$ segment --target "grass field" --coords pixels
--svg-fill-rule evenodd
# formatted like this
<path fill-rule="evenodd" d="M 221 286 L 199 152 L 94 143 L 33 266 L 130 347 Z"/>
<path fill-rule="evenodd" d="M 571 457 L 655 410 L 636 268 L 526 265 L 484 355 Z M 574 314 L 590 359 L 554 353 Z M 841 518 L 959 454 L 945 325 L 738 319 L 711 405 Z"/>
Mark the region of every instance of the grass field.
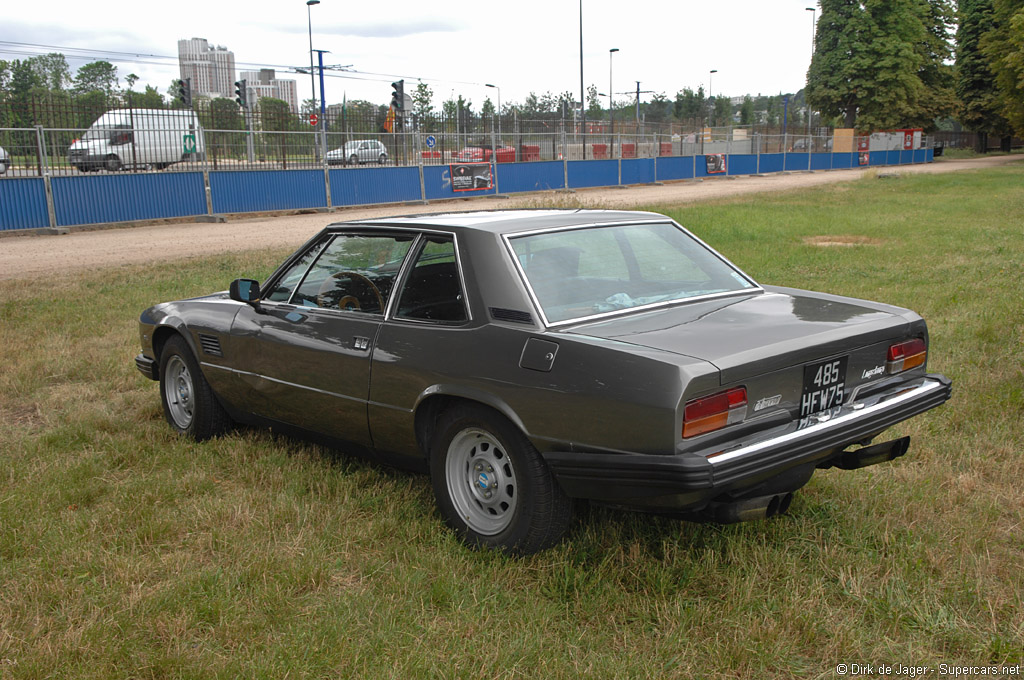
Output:
<path fill-rule="evenodd" d="M 834 677 L 837 664 L 909 664 L 938 668 L 940 664 L 1024 664 L 1024 331 L 1024 166 L 989 171 L 867 180 L 808 191 L 681 207 L 655 206 L 693 229 L 761 282 L 822 290 L 913 307 L 930 322 L 930 368 L 955 380 L 951 402 L 894 430 L 914 437 L 910 453 L 899 461 L 854 472 L 822 471 L 797 495 L 788 517 L 720 528 L 598 508 L 583 509 L 566 543 L 526 560 L 468 551 L 442 528 L 427 481 L 259 430 L 242 430 L 203 445 L 177 439 L 163 421 L 157 387 L 135 371 L 137 313 L 154 302 L 224 289 L 237 276 L 265 277 L 286 253 L 257 252 L 0 285 L 0 678 L 749 678 Z"/>

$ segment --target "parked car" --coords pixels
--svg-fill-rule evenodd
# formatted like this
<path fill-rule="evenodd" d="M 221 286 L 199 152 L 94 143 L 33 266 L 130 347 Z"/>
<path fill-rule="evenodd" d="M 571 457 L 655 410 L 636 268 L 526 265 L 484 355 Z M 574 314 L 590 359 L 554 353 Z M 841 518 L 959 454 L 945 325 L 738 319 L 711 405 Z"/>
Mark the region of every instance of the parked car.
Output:
<path fill-rule="evenodd" d="M 111 110 L 101 115 L 79 139 L 75 139 L 68 150 L 69 163 L 83 173 L 103 169 L 112 172 L 128 167 L 149 167 L 162 170 L 175 163 L 184 161 L 203 160 L 205 156 L 205 142 L 203 130 L 193 110 L 135 109 Z"/>
<path fill-rule="evenodd" d="M 554 545 L 570 525 L 574 499 L 589 499 L 694 519 L 731 522 L 785 513 L 794 493 L 820 468 L 854 469 L 890 460 L 907 452 L 909 437 L 871 444 L 886 428 L 944 403 L 952 393 L 949 379 L 925 372 L 929 338 L 924 320 L 908 309 L 832 295 L 759 284 L 669 217 L 645 212 L 539 210 L 436 214 L 331 224 L 295 252 L 264 282 L 237 278 L 226 292 L 156 305 L 142 312 L 137 368 L 159 384 L 164 413 L 173 430 L 199 440 L 221 434 L 233 423 L 270 424 L 430 474 L 440 514 L 467 544 L 526 554 Z"/>
<path fill-rule="evenodd" d="M 11 161 L 9 156 L 5 150 L 0 146 L 0 174 L 4 174 L 8 169 L 11 165 Z"/>
<path fill-rule="evenodd" d="M 377 140 L 355 140 L 345 144 L 343 147 L 329 151 L 326 157 L 329 165 L 355 165 L 374 162 L 384 165 L 388 159 L 387 150 L 383 143 Z"/>
<path fill-rule="evenodd" d="M 489 144 L 480 146 L 468 146 L 464 148 L 455 155 L 454 161 L 460 163 L 491 162 L 492 156 L 496 154 L 496 158 L 498 163 L 516 162 L 516 151 L 514 147 L 508 146 L 497 147 L 496 153 Z"/>

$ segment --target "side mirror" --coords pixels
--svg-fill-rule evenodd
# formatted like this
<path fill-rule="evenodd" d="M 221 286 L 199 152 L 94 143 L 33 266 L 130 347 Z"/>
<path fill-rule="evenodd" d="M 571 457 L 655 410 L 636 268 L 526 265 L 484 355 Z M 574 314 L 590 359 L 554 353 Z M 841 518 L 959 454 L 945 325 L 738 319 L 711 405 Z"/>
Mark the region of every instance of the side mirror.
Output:
<path fill-rule="evenodd" d="M 240 278 L 231 282 L 229 289 L 229 296 L 232 300 L 248 304 L 259 310 L 259 304 L 261 293 L 259 284 L 256 280 Z"/>

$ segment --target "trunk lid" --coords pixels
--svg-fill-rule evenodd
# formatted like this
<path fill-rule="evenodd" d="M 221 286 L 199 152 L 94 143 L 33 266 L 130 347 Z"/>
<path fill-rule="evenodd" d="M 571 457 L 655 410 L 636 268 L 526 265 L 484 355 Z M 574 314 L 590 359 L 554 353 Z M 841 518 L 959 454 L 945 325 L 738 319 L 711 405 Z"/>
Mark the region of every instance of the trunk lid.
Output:
<path fill-rule="evenodd" d="M 704 360 L 719 368 L 721 385 L 731 385 L 761 375 L 839 355 L 853 355 L 859 350 L 907 335 L 910 323 L 906 310 L 881 304 L 812 292 L 766 287 L 764 293 L 680 305 L 571 327 L 564 332 L 623 342 Z M 875 364 L 874 347 L 870 356 L 856 357 L 851 366 Z"/>

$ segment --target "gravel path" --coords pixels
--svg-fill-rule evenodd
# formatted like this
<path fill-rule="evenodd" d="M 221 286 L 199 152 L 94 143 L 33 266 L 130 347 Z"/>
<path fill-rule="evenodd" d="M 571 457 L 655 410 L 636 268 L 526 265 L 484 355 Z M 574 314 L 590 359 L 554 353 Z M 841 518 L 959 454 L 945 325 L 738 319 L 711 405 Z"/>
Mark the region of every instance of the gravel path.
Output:
<path fill-rule="evenodd" d="M 583 190 L 569 194 L 547 192 L 513 196 L 507 199 L 482 197 L 411 206 L 401 205 L 341 209 L 333 213 L 242 217 L 223 223 L 180 223 L 74 232 L 58 236 L 25 236 L 0 239 L 0 280 L 33 278 L 100 268 L 169 260 L 236 251 L 283 247 L 297 247 L 324 226 L 335 221 L 417 213 L 542 207 L 546 206 L 626 209 L 641 206 L 669 205 L 764 192 L 775 192 L 857 180 L 867 172 L 879 172 L 879 168 L 773 175 L 762 177 L 744 176 L 709 179 L 702 182 L 674 182 L 659 186 L 644 185 L 622 188 Z M 1020 155 L 937 162 L 882 170 L 901 174 L 954 172 L 996 166 L 1020 160 Z"/>

